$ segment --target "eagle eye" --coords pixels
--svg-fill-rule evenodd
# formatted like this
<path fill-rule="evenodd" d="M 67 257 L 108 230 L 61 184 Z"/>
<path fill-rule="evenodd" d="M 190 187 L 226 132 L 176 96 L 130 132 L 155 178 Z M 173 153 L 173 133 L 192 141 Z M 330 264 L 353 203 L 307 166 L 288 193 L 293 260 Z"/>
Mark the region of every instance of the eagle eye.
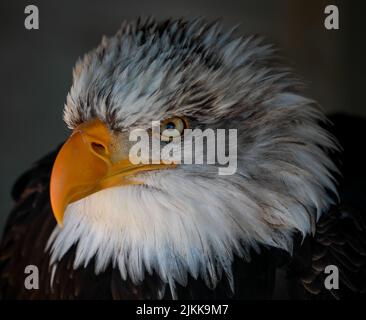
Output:
<path fill-rule="evenodd" d="M 168 142 L 182 135 L 184 131 L 184 129 L 188 128 L 188 122 L 185 118 L 177 117 L 173 117 L 175 118 L 170 118 L 163 121 L 162 121 L 160 130 L 161 136 L 161 141 L 165 141 Z"/>

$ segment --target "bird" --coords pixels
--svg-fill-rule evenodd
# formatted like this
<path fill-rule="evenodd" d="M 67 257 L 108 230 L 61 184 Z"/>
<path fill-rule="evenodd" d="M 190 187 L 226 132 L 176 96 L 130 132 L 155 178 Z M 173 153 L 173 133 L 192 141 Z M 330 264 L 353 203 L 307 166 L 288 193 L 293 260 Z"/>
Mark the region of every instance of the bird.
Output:
<path fill-rule="evenodd" d="M 158 20 L 150 17 L 123 22 L 116 35 L 103 38 L 99 46 L 78 60 L 73 71 L 73 82 L 65 103 L 63 118 L 70 131 L 70 137 L 53 151 L 38 161 L 16 181 L 11 194 L 15 203 L 5 227 L 0 248 L 0 298 L 5 299 L 325 299 L 360 298 L 365 294 L 366 228 L 364 213 L 364 188 L 353 189 L 353 177 L 362 184 L 363 170 L 354 174 L 342 168 L 343 147 L 350 155 L 353 149 L 344 147 L 350 141 L 341 137 L 353 127 L 353 119 L 335 118 L 333 127 L 318 102 L 305 96 L 303 83 L 286 64 L 277 48 L 258 35 L 236 36 L 237 28 L 225 31 L 220 21 L 209 22 L 203 18 Z M 158 136 L 160 146 L 183 139 L 187 129 L 236 129 L 237 168 L 234 174 L 219 175 L 217 163 L 132 164 L 128 157 L 131 145 L 128 136 L 133 129 L 143 129 L 151 135 L 150 123 L 158 120 L 163 129 L 176 129 L 180 135 L 177 140 Z M 25 267 L 35 265 L 39 271 L 39 288 L 30 290 L 25 287 Z M 339 272 L 339 285 L 328 289 L 326 266 L 335 266 Z M 206 157 L 208 151 L 203 148 L 200 155 Z"/>

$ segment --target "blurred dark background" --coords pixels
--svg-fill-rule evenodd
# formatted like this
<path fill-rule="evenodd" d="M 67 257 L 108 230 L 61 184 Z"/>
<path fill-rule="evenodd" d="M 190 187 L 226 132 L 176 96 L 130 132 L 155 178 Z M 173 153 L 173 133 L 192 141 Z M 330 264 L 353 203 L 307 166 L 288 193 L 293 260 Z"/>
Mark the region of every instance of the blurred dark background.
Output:
<path fill-rule="evenodd" d="M 366 109 L 363 98 L 364 88 L 365 55 L 362 51 L 364 47 L 365 34 L 362 22 L 361 1 L 285 0 L 272 1 L 258 0 L 253 1 L 245 0 L 188 0 L 182 1 L 160 0 L 110 0 L 46 1 L 0 0 L 0 88 L 1 92 L 0 107 L 0 133 L 1 145 L 0 180 L 0 232 L 12 205 L 10 191 L 15 179 L 35 161 L 57 146 L 69 133 L 62 120 L 62 111 L 66 96 L 71 83 L 72 68 L 77 58 L 96 46 L 104 34 L 111 35 L 117 31 L 122 20 L 135 18 L 140 15 L 152 15 L 160 19 L 171 17 L 205 17 L 209 20 L 221 18 L 226 29 L 240 23 L 238 34 L 263 34 L 272 42 L 281 47 L 290 64 L 307 85 L 307 94 L 320 102 L 327 113 L 339 112 L 366 117 Z M 329 30 L 324 29 L 324 8 L 330 4 L 338 5 L 340 15 L 340 30 Z M 38 5 L 40 16 L 40 30 L 26 30 L 24 26 L 24 8 L 29 4 Z M 362 136 L 355 139 L 364 140 Z"/>

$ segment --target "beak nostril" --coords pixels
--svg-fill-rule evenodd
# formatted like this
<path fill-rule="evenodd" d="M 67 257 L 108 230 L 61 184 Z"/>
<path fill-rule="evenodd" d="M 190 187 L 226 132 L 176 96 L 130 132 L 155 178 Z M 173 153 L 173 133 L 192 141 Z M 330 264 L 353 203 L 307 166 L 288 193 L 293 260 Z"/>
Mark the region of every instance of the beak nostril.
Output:
<path fill-rule="evenodd" d="M 92 142 L 91 145 L 92 148 L 97 154 L 104 155 L 107 153 L 106 147 L 105 146 L 101 144 L 96 142 Z"/>

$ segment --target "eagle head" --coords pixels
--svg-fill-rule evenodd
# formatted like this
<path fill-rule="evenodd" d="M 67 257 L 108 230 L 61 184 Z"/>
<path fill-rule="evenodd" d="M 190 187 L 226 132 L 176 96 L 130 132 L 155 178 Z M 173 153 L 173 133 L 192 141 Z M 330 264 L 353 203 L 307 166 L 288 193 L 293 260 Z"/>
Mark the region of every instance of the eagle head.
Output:
<path fill-rule="evenodd" d="M 233 31 L 225 33 L 219 23 L 208 23 L 202 19 L 157 21 L 150 18 L 123 24 L 115 36 L 103 39 L 100 45 L 77 63 L 73 73 L 73 81 L 64 110 L 64 120 L 73 133 L 60 150 L 53 168 L 50 187 L 52 208 L 58 223 L 49 240 L 47 248 L 51 253 L 51 263 L 56 264 L 72 246 L 76 247 L 74 268 L 85 266 L 94 258 L 96 274 L 101 272 L 110 264 L 119 269 L 123 279 L 130 278 L 135 284 L 143 280 L 145 274 L 154 272 L 173 289 L 175 282 L 185 286 L 188 275 L 202 278 L 208 286 L 214 287 L 224 272 L 230 279 L 232 261 L 235 255 L 248 259 L 251 249 L 258 250 L 259 246 L 277 247 L 291 252 L 294 232 L 306 235 L 314 231 L 315 222 L 332 201 L 331 193 L 336 193 L 332 172 L 337 170 L 327 154 L 337 148 L 334 140 L 319 124 L 326 119 L 316 102 L 303 96 L 301 84 L 282 63 L 275 48 L 254 36 L 236 38 Z M 132 131 L 143 129 L 152 137 L 151 121 L 159 121 L 162 129 L 173 129 L 181 135 L 177 138 L 166 137 L 161 133 L 156 144 L 149 149 L 146 156 L 150 158 L 154 148 L 171 144 L 176 148 L 185 148 L 179 142 L 184 138 L 186 129 L 200 129 L 204 135 L 205 129 L 235 129 L 235 170 L 230 174 L 218 174 L 219 165 L 214 161 L 201 163 L 167 162 L 133 164 L 129 156 L 133 143 L 129 138 Z M 209 148 L 197 148 L 199 157 L 209 158 Z"/>

